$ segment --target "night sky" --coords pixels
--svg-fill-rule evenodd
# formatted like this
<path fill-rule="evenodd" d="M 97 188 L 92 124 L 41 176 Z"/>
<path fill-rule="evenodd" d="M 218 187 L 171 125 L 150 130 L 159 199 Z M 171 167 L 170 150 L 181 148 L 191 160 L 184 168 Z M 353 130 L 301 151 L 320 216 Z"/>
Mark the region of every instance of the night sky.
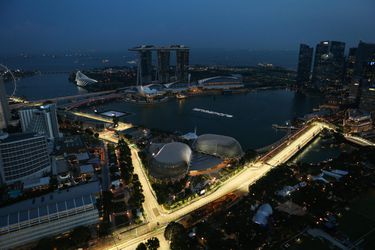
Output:
<path fill-rule="evenodd" d="M 39 52 L 48 52 L 74 50 L 123 51 L 132 46 L 140 44 L 185 44 L 195 48 L 222 48 L 260 50 L 297 50 L 299 43 L 304 42 L 313 45 L 322 40 L 339 40 L 347 42 L 348 46 L 354 46 L 361 40 L 368 42 L 375 42 L 375 0 L 188 0 L 127 0 L 65 0 L 61 1 L 41 0 L 0 0 L 0 53 Z"/>

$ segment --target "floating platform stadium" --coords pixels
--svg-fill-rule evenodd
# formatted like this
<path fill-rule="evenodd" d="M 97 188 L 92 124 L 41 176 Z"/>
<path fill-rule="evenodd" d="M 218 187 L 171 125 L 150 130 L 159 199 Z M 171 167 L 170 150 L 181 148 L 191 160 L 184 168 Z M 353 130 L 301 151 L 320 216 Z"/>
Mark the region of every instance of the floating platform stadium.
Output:
<path fill-rule="evenodd" d="M 227 166 L 230 162 L 238 160 L 243 156 L 243 151 L 238 141 L 231 137 L 211 134 L 207 134 L 197 137 L 193 143 L 192 150 L 189 145 L 181 142 L 161 143 L 154 143 L 150 145 L 149 150 L 151 158 L 149 166 L 149 174 L 155 181 L 168 182 L 173 182 L 183 179 L 186 175 L 197 176 L 195 175 L 209 174 Z"/>
<path fill-rule="evenodd" d="M 127 113 L 117 111 L 109 110 L 111 111 L 106 111 L 99 114 L 106 117 L 120 117 L 129 115 L 130 113 L 125 112 Z"/>

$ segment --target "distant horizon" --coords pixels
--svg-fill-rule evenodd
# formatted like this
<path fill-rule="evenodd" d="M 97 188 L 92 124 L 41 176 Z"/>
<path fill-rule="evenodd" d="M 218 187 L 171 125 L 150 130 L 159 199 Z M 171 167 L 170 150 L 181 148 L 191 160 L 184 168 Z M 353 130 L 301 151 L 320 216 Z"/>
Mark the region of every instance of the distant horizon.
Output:
<path fill-rule="evenodd" d="M 357 46 L 358 41 L 375 42 L 375 32 L 373 32 L 375 1 L 369 0 L 354 1 L 350 0 L 320 0 L 310 1 L 290 0 L 248 1 L 234 0 L 229 3 L 223 0 L 207 1 L 192 0 L 188 1 L 174 1 L 170 0 L 158 1 L 143 0 L 133 1 L 66 0 L 60 2 L 44 0 L 36 1 L 17 0 L 15 1 L 0 1 L 0 42 L 0 54 L 9 53 L 23 53 L 67 51 L 120 51 L 139 44 L 185 44 L 193 48 L 202 48 L 258 50 L 296 50 L 301 42 L 314 46 L 321 40 L 334 40 L 346 42 L 347 47 Z"/>

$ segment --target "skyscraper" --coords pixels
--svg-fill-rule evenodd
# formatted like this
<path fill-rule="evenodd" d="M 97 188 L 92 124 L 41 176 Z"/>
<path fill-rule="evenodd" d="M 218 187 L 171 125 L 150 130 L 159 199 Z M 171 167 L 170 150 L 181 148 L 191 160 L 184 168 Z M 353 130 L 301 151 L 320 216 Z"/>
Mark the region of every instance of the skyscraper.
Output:
<path fill-rule="evenodd" d="M 165 83 L 169 82 L 169 77 L 170 59 L 170 50 L 164 49 L 160 48 L 162 49 L 157 50 L 158 62 L 158 80 L 163 83 Z"/>
<path fill-rule="evenodd" d="M 0 130 L 7 128 L 9 122 L 11 117 L 7 99 L 6 92 L 4 84 L 2 77 L 0 77 Z"/>
<path fill-rule="evenodd" d="M 188 76 L 189 56 L 189 48 L 188 48 L 183 45 L 179 45 L 175 46 L 171 46 L 171 47 L 176 48 L 176 76 L 177 80 L 182 81 L 186 81 L 188 80 Z"/>
<path fill-rule="evenodd" d="M 343 77 L 345 58 L 344 51 L 345 53 L 345 43 L 336 41 L 324 41 L 317 44 L 316 48 L 313 73 L 312 81 L 315 86 L 319 88 L 324 87 L 335 85 L 339 85 L 342 83 Z"/>
<path fill-rule="evenodd" d="M 308 84 L 310 80 L 311 68 L 312 64 L 313 52 L 313 48 L 305 44 L 301 44 L 300 47 L 299 53 L 299 57 L 297 73 L 297 85 L 300 86 L 304 86 Z"/>
<path fill-rule="evenodd" d="M 146 83 L 150 83 L 152 80 L 152 52 L 149 50 L 145 50 L 140 52 L 141 68 L 141 84 Z"/>
<path fill-rule="evenodd" d="M 23 132 L 32 132 L 41 134 L 45 135 L 48 139 L 53 140 L 60 136 L 55 104 L 51 104 L 42 106 L 37 109 L 25 109 L 19 111 L 20 121 Z"/>
<path fill-rule="evenodd" d="M 348 57 L 346 61 L 345 68 L 345 82 L 347 83 L 351 83 L 353 79 L 354 75 L 354 70 L 356 62 L 356 58 L 357 48 L 355 47 L 349 49 L 349 53 Z"/>
<path fill-rule="evenodd" d="M 374 86 L 375 84 L 375 52 L 374 54 L 368 61 L 364 67 L 364 76 L 367 82 L 371 84 L 370 85 Z"/>
<path fill-rule="evenodd" d="M 144 84 L 149 84 L 153 79 L 152 51 L 157 51 L 157 75 L 156 79 L 162 82 L 166 82 L 170 81 L 169 69 L 170 65 L 170 52 L 175 50 L 176 54 L 176 65 L 175 76 L 177 81 L 188 81 L 189 54 L 189 48 L 183 45 L 173 45 L 166 47 L 156 47 L 152 45 L 143 45 L 132 48 L 128 50 L 137 52 L 139 57 L 138 61 L 137 78 L 137 84 L 143 85 Z"/>
<path fill-rule="evenodd" d="M 365 74 L 365 70 L 368 65 L 368 64 L 375 56 L 375 44 L 366 43 L 361 41 L 360 40 L 356 54 L 356 60 L 354 72 L 355 76 L 357 76 L 363 78 Z"/>

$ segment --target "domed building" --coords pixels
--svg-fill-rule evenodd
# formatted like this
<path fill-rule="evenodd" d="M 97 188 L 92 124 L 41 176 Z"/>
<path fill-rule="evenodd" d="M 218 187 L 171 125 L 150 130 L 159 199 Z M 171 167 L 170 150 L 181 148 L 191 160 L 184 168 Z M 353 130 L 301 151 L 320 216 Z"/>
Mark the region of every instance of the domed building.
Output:
<path fill-rule="evenodd" d="M 241 158 L 243 155 L 243 151 L 239 142 L 235 139 L 231 137 L 221 135 L 209 134 L 205 134 L 198 137 L 194 144 L 195 150 L 202 153 L 216 156 L 224 159 L 229 158 Z"/>
<path fill-rule="evenodd" d="M 157 153 L 153 154 L 150 165 L 149 170 L 150 175 L 157 180 L 164 181 L 177 181 L 184 178 L 188 172 L 190 163 L 192 156 L 192 151 L 189 146 L 183 143 L 177 142 L 171 142 L 163 145 Z"/>

